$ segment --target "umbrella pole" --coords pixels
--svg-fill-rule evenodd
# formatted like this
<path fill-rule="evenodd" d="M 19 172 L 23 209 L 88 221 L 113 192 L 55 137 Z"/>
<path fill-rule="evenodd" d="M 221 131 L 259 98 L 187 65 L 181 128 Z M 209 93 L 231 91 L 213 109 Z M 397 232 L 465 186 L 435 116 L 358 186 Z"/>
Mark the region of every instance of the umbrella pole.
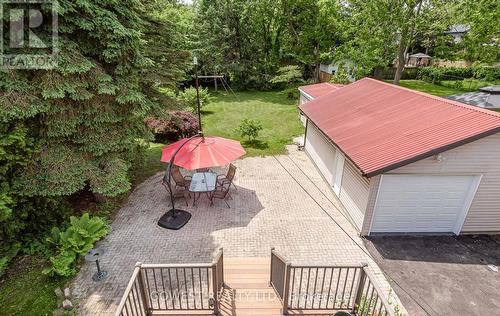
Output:
<path fill-rule="evenodd" d="M 202 130 L 201 113 L 200 97 L 199 92 L 198 69 L 198 65 L 196 63 L 195 68 L 195 82 L 197 101 L 198 120 L 199 126 L 199 131 L 201 134 Z"/>
<path fill-rule="evenodd" d="M 201 136 L 198 134 L 191 137 L 184 142 L 174 153 L 171 158 L 166 173 L 167 171 L 168 186 L 172 208 L 168 211 L 159 219 L 158 224 L 160 226 L 168 229 L 177 230 L 183 227 L 190 220 L 191 216 L 189 212 L 182 210 L 177 210 L 175 207 L 175 203 L 173 194 L 173 190 L 171 184 L 171 173 L 173 164 L 176 156 L 182 147 L 192 140 Z"/>

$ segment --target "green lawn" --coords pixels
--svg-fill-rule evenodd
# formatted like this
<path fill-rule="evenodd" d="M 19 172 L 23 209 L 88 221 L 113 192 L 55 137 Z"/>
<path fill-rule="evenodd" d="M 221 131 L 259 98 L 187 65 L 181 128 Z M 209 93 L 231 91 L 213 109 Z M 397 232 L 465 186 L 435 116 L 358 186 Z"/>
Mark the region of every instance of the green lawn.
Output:
<path fill-rule="evenodd" d="M 400 86 L 415 90 L 431 94 L 438 96 L 446 96 L 454 94 L 464 93 L 465 91 L 456 88 L 437 85 L 419 80 L 400 80 Z"/>
<path fill-rule="evenodd" d="M 204 133 L 208 136 L 218 136 L 240 140 L 247 151 L 247 156 L 255 156 L 285 153 L 285 145 L 291 143 L 293 137 L 302 134 L 304 129 L 300 122 L 297 110 L 298 101 L 289 99 L 283 92 L 246 92 L 236 92 L 236 95 L 225 93 L 213 93 L 211 103 L 202 109 L 203 114 L 202 121 Z M 235 130 L 241 121 L 246 118 L 250 119 L 259 120 L 262 124 L 263 128 L 256 142 L 252 144 L 241 138 L 239 134 Z"/>
<path fill-rule="evenodd" d="M 21 259 L 17 258 L 8 271 L 8 277 L 3 278 L 3 282 L 0 286 L 0 315 L 24 315 L 28 316 L 33 315 L 51 315 L 57 307 L 56 297 L 53 290 L 58 286 L 62 288 L 64 282 L 55 280 L 41 273 L 45 263 L 40 260 L 31 261 L 30 258 L 25 257 Z"/>
<path fill-rule="evenodd" d="M 479 88 L 487 86 L 495 85 L 499 85 L 500 83 L 499 81 L 488 81 L 472 79 L 465 79 L 467 80 L 453 81 L 451 80 L 441 81 L 440 85 L 447 87 L 458 89 L 465 91 L 477 91 Z"/>

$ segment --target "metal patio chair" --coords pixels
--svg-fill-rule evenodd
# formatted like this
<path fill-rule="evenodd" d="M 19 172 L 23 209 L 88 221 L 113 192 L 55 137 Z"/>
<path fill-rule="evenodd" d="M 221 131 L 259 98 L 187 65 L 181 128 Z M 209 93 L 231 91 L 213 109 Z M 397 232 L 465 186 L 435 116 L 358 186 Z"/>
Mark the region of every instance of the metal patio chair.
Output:
<path fill-rule="evenodd" d="M 230 184 L 226 186 L 222 185 L 218 185 L 215 190 L 215 191 L 212 192 L 209 197 L 210 197 L 211 206 L 215 205 L 214 204 L 214 199 L 219 199 L 224 201 L 228 208 L 230 208 L 230 206 L 227 201 L 226 198 L 230 197 L 229 193 L 230 185 L 232 184 Z"/>
<path fill-rule="evenodd" d="M 178 186 L 177 183 L 172 187 L 170 184 L 170 179 L 167 178 L 167 173 L 165 173 L 164 178 L 163 176 L 162 183 L 163 185 L 166 189 L 169 194 L 171 189 L 174 200 L 176 198 L 184 198 L 187 207 L 189 205 L 188 200 L 191 196 L 189 192 L 189 185 L 188 183 L 187 187 L 183 186 Z M 169 202 L 169 205 L 171 205 L 171 202 Z"/>
<path fill-rule="evenodd" d="M 221 185 L 222 186 L 228 185 L 229 188 L 232 185 L 237 191 L 237 187 L 234 185 L 233 180 L 235 176 L 236 171 L 237 167 L 232 164 L 230 164 L 226 175 L 218 175 L 217 178 L 217 184 Z"/>
<path fill-rule="evenodd" d="M 183 176 L 178 167 L 173 167 L 171 171 L 171 176 L 175 183 L 175 186 L 189 190 L 189 189 L 191 182 L 191 177 L 189 176 Z"/>

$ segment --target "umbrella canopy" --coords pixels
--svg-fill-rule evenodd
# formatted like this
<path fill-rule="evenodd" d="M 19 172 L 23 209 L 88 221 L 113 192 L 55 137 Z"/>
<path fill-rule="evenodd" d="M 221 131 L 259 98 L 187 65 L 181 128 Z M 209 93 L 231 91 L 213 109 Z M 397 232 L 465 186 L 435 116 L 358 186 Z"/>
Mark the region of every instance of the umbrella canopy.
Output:
<path fill-rule="evenodd" d="M 185 169 L 191 170 L 221 166 L 226 166 L 246 153 L 239 141 L 218 137 L 204 137 L 200 136 L 189 141 L 185 138 L 164 147 L 162 151 L 161 162 L 170 162 L 170 160 L 179 147 L 185 144 L 179 151 L 175 157 L 174 164 Z"/>

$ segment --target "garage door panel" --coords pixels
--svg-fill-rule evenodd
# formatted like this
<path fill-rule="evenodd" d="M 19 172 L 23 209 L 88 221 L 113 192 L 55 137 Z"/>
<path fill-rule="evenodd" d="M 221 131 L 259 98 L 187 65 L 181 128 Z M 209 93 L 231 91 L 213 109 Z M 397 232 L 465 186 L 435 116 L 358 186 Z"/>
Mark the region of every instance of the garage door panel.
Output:
<path fill-rule="evenodd" d="M 474 194 L 475 184 L 477 177 L 473 176 L 409 175 L 384 175 L 382 180 L 377 199 L 372 225 L 371 232 L 455 232 Z"/>

